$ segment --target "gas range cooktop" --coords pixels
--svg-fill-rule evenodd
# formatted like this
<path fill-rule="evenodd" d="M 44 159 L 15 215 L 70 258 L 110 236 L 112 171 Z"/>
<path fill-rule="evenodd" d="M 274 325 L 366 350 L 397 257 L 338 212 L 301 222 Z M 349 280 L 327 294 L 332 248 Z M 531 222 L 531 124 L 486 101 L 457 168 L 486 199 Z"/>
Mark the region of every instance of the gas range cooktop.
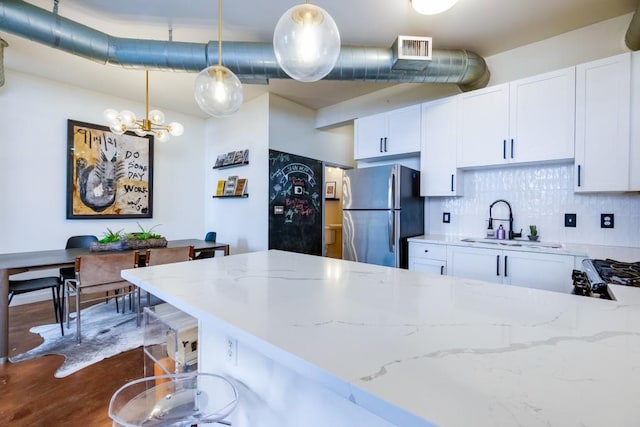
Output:
<path fill-rule="evenodd" d="M 602 280 L 608 283 L 631 286 L 640 287 L 640 262 L 627 263 L 608 259 L 603 260 L 595 259 L 591 261 Z"/>
<path fill-rule="evenodd" d="M 607 284 L 613 284 L 640 287 L 640 262 L 624 262 L 608 259 L 587 259 L 582 262 L 584 272 L 575 270 L 572 276 L 574 288 L 573 293 L 578 295 L 593 296 L 610 299 L 607 289 Z"/>

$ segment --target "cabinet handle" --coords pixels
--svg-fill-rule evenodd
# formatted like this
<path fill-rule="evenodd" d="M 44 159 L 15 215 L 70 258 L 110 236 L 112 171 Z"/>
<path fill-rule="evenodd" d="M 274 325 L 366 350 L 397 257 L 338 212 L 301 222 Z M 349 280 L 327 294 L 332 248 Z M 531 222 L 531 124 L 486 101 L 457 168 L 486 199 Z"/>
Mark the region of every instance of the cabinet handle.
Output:
<path fill-rule="evenodd" d="M 451 192 L 454 192 L 454 174 L 451 174 Z"/>
<path fill-rule="evenodd" d="M 387 137 L 384 137 L 384 152 L 387 152 Z"/>
<path fill-rule="evenodd" d="M 581 165 L 578 165 L 577 176 L 577 186 L 580 187 L 581 185 Z"/>
<path fill-rule="evenodd" d="M 500 255 L 497 255 L 496 258 L 496 275 L 499 276 L 500 276 L 500 272 L 499 263 Z"/>
<path fill-rule="evenodd" d="M 505 159 L 507 158 L 506 156 L 506 140 L 503 140 L 503 159 L 507 160 Z"/>
<path fill-rule="evenodd" d="M 504 277 L 508 277 L 507 265 L 508 261 L 508 256 L 505 256 L 504 263 Z"/>
<path fill-rule="evenodd" d="M 511 142 L 511 159 L 515 158 L 514 157 L 514 140 L 512 137 Z"/>
<path fill-rule="evenodd" d="M 444 275 L 444 265 L 441 265 L 440 270 L 440 275 Z"/>
<path fill-rule="evenodd" d="M 427 249 L 425 249 L 424 252 L 427 253 L 430 251 Z"/>
<path fill-rule="evenodd" d="M 383 151 L 383 139 L 381 136 L 380 141 L 379 148 L 379 152 L 382 153 Z"/>

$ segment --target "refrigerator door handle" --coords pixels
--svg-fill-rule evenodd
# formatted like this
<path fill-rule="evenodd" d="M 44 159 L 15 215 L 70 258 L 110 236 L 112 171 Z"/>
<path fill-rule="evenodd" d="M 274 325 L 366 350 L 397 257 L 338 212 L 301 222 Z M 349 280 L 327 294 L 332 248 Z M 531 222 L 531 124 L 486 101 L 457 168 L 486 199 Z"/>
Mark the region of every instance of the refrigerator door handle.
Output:
<path fill-rule="evenodd" d="M 391 170 L 389 177 L 388 203 L 388 209 L 397 209 L 396 198 L 396 175 L 395 168 Z"/>
<path fill-rule="evenodd" d="M 388 236 L 389 234 L 389 252 L 395 252 L 395 231 L 396 227 L 395 220 L 396 215 L 395 211 L 391 210 L 390 212 L 389 210 L 389 220 L 388 224 L 389 230 Z"/>

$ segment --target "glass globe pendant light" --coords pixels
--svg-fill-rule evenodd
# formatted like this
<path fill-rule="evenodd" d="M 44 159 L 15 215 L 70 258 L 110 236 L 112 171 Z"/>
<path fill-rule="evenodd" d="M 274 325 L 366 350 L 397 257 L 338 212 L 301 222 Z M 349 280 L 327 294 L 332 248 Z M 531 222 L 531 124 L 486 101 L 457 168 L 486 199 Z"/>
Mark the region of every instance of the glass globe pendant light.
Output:
<path fill-rule="evenodd" d="M 433 15 L 441 13 L 449 9 L 455 5 L 458 0 L 411 0 L 413 8 L 419 13 L 425 15 Z"/>
<path fill-rule="evenodd" d="M 243 91 L 241 83 L 237 76 L 230 70 L 226 67 L 222 65 L 222 0 L 218 1 L 218 64 L 206 68 L 201 71 L 196 78 L 195 83 L 194 96 L 197 103 L 202 110 L 215 117 L 223 117 L 231 115 L 238 111 L 242 104 L 243 100 Z"/>
<path fill-rule="evenodd" d="M 304 4 L 295 6 L 286 11 L 281 17 L 275 27 L 273 39 L 274 52 L 279 66 L 293 79 L 304 82 L 311 82 L 319 80 L 326 76 L 336 64 L 340 51 L 340 37 L 338 29 L 332 17 L 323 9 L 317 6 L 309 4 L 309 0 Z"/>

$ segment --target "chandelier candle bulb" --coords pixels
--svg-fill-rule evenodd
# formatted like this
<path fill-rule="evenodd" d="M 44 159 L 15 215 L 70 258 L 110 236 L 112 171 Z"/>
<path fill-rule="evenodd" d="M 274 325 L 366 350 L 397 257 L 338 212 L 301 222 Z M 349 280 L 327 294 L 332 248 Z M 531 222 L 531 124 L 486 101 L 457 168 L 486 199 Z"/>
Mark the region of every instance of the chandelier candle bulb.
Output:
<path fill-rule="evenodd" d="M 149 75 L 148 70 L 145 70 L 146 80 L 145 116 L 142 120 L 138 120 L 133 112 L 126 110 L 118 111 L 114 109 L 106 109 L 103 114 L 112 132 L 118 135 L 122 135 L 128 131 L 132 131 L 137 135 L 142 137 L 148 135 L 152 135 L 162 142 L 169 140 L 170 135 L 179 136 L 183 134 L 185 128 L 179 123 L 173 122 L 168 125 L 164 125 L 165 119 L 165 114 L 158 110 L 149 111 Z"/>

